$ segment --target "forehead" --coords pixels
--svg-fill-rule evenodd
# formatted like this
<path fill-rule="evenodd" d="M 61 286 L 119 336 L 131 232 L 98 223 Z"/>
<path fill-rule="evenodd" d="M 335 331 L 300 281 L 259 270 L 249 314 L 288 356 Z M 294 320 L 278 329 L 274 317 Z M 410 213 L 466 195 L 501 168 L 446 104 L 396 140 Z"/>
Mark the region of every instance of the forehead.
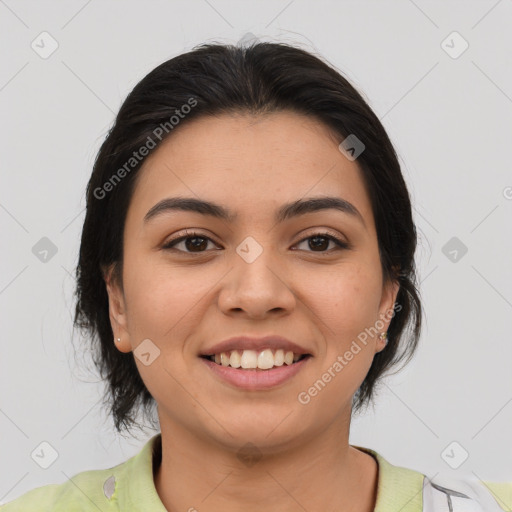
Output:
<path fill-rule="evenodd" d="M 149 208 L 162 199 L 176 195 L 210 200 L 227 206 L 236 213 L 238 219 L 263 209 L 274 211 L 279 205 L 305 197 L 323 195 L 338 196 L 354 204 L 364 217 L 371 224 L 371 207 L 357 162 L 348 160 L 338 148 L 340 140 L 322 123 L 314 118 L 291 112 L 279 112 L 262 116 L 244 115 L 203 116 L 179 127 L 148 157 L 140 170 L 132 202 L 139 216 L 144 216 Z"/>

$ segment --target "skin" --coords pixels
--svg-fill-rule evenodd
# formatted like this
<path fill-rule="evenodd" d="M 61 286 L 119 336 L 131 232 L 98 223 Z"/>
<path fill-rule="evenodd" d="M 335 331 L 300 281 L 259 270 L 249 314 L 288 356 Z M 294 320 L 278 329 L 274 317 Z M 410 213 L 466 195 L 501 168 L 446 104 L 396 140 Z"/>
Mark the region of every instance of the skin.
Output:
<path fill-rule="evenodd" d="M 339 140 L 319 121 L 289 111 L 262 116 L 228 115 L 200 118 L 180 127 L 145 160 L 130 204 L 125 225 L 122 287 L 106 272 L 112 326 L 119 351 L 130 352 L 147 338 L 159 348 L 160 354 L 148 367 L 135 358 L 142 379 L 157 402 L 162 436 L 162 463 L 154 475 L 156 489 L 167 510 L 236 511 L 270 511 L 337 510 L 365 512 L 374 511 L 379 466 L 372 457 L 348 444 L 352 397 L 364 379 L 376 353 L 386 346 L 377 336 L 370 337 L 359 353 L 306 405 L 299 403 L 297 394 L 308 389 L 348 349 L 359 334 L 382 318 L 386 332 L 399 285 L 395 282 L 383 282 L 372 208 L 357 161 L 349 161 L 338 149 Z M 298 343 L 313 356 L 298 374 L 278 387 L 264 391 L 244 391 L 220 381 L 198 356 L 203 349 L 229 337 L 243 334 L 258 336 L 277 333 Z M 213 201 L 233 210 L 239 216 L 233 223 L 192 212 L 172 211 L 143 223 L 144 214 L 161 199 L 180 195 Z M 280 205 L 303 198 L 327 196 L 343 197 L 358 209 L 364 221 L 334 209 L 314 212 L 276 224 L 273 217 Z M 210 240 L 196 253 L 182 241 L 172 250 L 162 247 L 192 227 Z M 236 247 L 249 235 L 263 247 L 262 255 L 249 264 L 237 254 Z M 327 239 L 321 249 L 315 249 L 310 237 L 326 229 L 351 245 L 351 249 L 341 249 Z M 236 456 L 248 441 L 256 446 L 261 459 L 249 467 Z"/>

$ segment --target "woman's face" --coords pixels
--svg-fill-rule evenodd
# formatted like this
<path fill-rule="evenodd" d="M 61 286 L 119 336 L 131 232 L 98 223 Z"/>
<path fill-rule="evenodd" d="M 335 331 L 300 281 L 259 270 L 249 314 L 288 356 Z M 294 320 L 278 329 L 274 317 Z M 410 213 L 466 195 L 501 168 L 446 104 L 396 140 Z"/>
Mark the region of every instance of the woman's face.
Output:
<path fill-rule="evenodd" d="M 289 447 L 317 435 L 333 424 L 349 426 L 352 397 L 368 373 L 374 354 L 385 347 L 375 332 L 387 331 L 398 287 L 383 283 L 373 214 L 357 163 L 346 158 L 324 125 L 314 119 L 289 112 L 280 112 L 265 117 L 235 116 L 204 117 L 181 126 L 145 160 L 128 210 L 124 233 L 123 290 L 108 278 L 111 321 L 115 336 L 122 339 L 117 348 L 124 352 L 135 351 L 135 362 L 148 389 L 157 402 L 161 428 L 180 429 L 204 440 L 235 449 L 250 441 L 262 450 Z M 204 359 L 219 342 L 236 336 L 265 337 L 284 336 L 299 347 L 291 352 L 310 354 L 305 360 L 268 369 L 236 369 Z M 177 197 L 214 203 L 234 217 L 225 218 L 196 211 L 162 208 L 146 217 L 159 202 Z M 278 215 L 286 205 L 327 197 L 341 199 L 352 204 L 355 214 L 335 208 L 291 208 L 288 215 Z M 258 359 L 262 366 L 280 363 L 279 342 Z M 239 353 L 246 366 L 255 361 L 253 352 Z M 166 248 L 169 243 L 185 235 L 191 237 Z M 337 238 L 346 246 L 339 247 L 329 236 Z M 257 358 L 264 347 L 255 347 Z M 236 367 L 238 358 L 229 359 Z"/>

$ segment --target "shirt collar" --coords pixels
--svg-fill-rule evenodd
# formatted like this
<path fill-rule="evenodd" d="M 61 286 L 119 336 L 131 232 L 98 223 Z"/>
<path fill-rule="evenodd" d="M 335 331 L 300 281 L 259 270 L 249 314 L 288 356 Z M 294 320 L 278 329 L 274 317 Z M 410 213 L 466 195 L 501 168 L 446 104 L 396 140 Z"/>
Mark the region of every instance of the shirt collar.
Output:
<path fill-rule="evenodd" d="M 376 459 L 378 466 L 378 478 L 376 504 L 373 512 L 395 512 L 399 510 L 401 512 L 421 512 L 423 509 L 423 489 L 424 475 L 414 470 L 394 465 L 390 463 L 374 450 L 368 448 L 352 445 L 353 447 L 371 455 Z"/>
<path fill-rule="evenodd" d="M 127 462 L 125 478 L 121 479 L 117 493 L 121 511 L 127 509 L 138 512 L 145 512 L 149 509 L 153 512 L 167 512 L 157 492 L 154 482 L 154 472 L 161 462 L 162 452 L 161 432 L 148 440 L 139 453 Z M 424 477 L 422 473 L 410 469 L 397 466 L 390 463 L 374 450 L 368 448 L 352 445 L 353 447 L 373 456 L 378 463 L 378 481 L 376 503 L 374 512 L 422 512 L 423 498 L 422 494 Z"/>
<path fill-rule="evenodd" d="M 126 474 L 120 483 L 118 495 L 119 505 L 120 510 L 129 510 L 135 512 L 147 512 L 149 509 L 152 512 L 168 512 L 161 501 L 155 486 L 154 479 L 154 470 L 161 461 L 161 433 L 158 433 L 149 439 L 138 454 L 131 459 L 126 470 Z"/>

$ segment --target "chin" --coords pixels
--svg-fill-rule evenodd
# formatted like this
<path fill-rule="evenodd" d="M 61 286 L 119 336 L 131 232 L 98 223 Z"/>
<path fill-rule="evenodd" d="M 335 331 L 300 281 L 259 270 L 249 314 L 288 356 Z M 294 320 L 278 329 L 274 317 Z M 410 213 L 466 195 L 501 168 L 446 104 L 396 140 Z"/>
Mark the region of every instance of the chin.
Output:
<path fill-rule="evenodd" d="M 245 415 L 230 419 L 226 417 L 221 423 L 229 433 L 228 435 L 222 428 L 218 433 L 221 437 L 216 436 L 221 444 L 228 445 L 232 450 L 236 450 L 250 442 L 263 451 L 267 448 L 269 452 L 275 453 L 280 446 L 284 449 L 300 443 L 305 434 L 303 421 L 297 424 L 296 419 L 292 421 L 293 415 L 289 409 L 278 415 L 265 414 L 257 414 Z"/>

